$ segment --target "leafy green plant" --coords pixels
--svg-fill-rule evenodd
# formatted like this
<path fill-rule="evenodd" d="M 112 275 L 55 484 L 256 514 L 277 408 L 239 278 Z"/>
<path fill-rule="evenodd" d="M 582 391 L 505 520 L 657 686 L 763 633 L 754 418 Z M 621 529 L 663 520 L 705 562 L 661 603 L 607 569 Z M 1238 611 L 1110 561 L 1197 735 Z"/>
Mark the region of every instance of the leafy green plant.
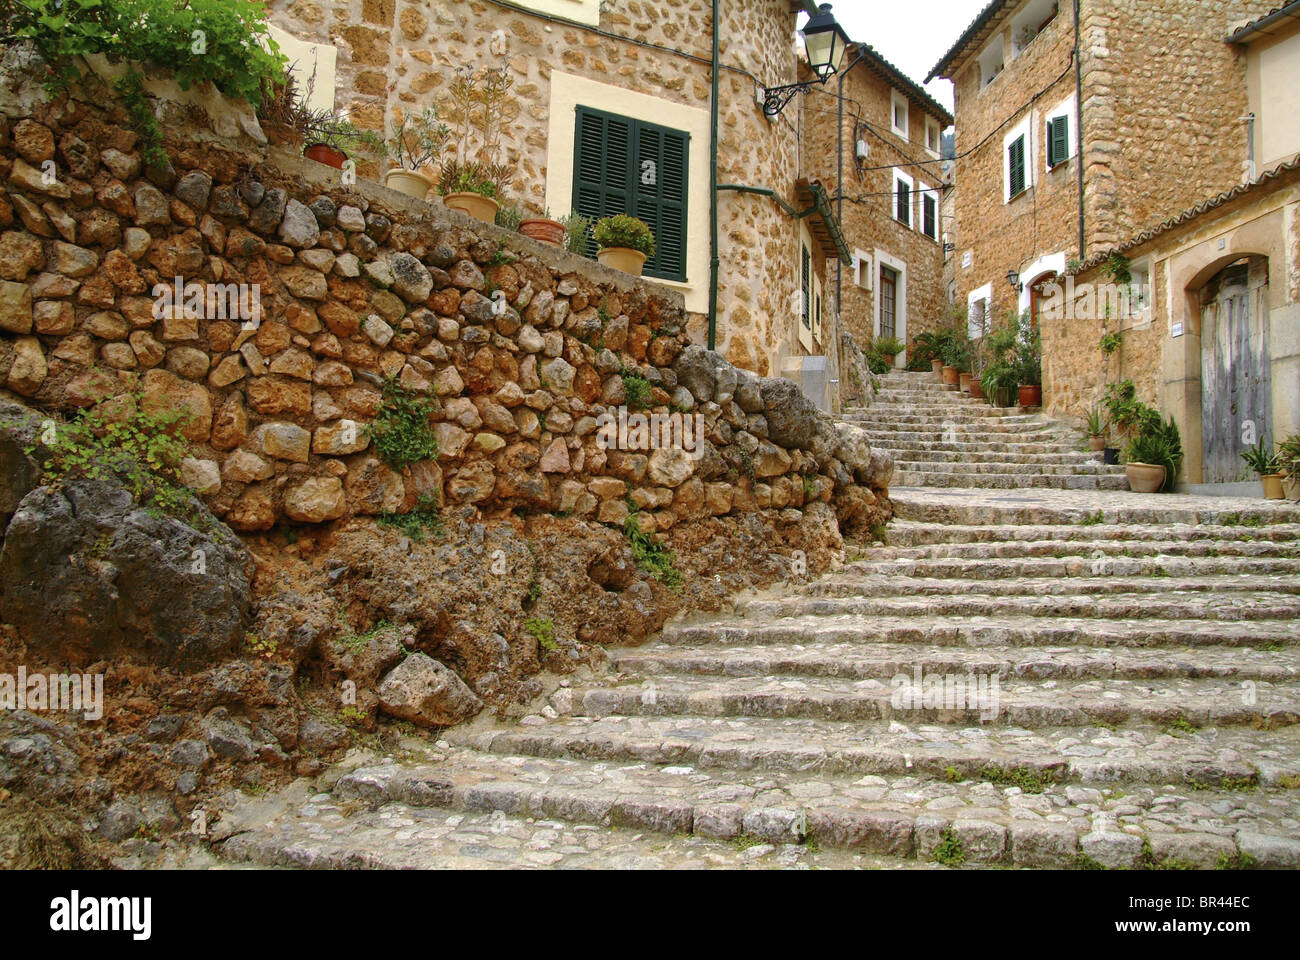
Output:
<path fill-rule="evenodd" d="M 515 78 L 507 66 L 474 69 L 467 66 L 456 69 L 456 75 L 448 89 L 444 104 L 453 152 L 443 163 L 439 181 L 439 193 L 471 192 L 495 199 L 509 183 L 513 169 L 501 161 L 501 142 L 510 108 L 514 101 L 510 93 Z"/>
<path fill-rule="evenodd" d="M 1157 415 L 1154 425 L 1147 425 L 1131 438 L 1125 449 L 1125 460 L 1130 463 L 1142 463 L 1165 466 L 1165 477 L 1161 492 L 1172 490 L 1176 476 L 1182 464 L 1183 456 L 1180 433 L 1172 418 L 1162 424 Z"/>
<path fill-rule="evenodd" d="M 1092 405 L 1085 413 L 1086 429 L 1090 436 L 1105 436 L 1109 425 L 1106 419 L 1104 406 L 1098 405 Z"/>
<path fill-rule="evenodd" d="M 1300 483 L 1300 434 L 1292 434 L 1277 444 L 1275 453 L 1276 465 L 1275 469 L 1283 473 L 1291 482 Z"/>
<path fill-rule="evenodd" d="M 372 424 L 366 428 L 380 458 L 394 470 L 400 470 L 409 464 L 433 458 L 438 453 L 438 443 L 436 435 L 429 423 L 429 416 L 434 408 L 431 400 L 419 397 L 392 377 L 383 384 L 383 403 Z"/>
<path fill-rule="evenodd" d="M 156 415 L 143 411 L 141 394 L 129 396 L 102 400 L 73 420 L 57 428 L 43 467 L 43 483 L 56 486 L 75 479 L 116 481 L 129 491 L 138 504 L 150 506 L 192 524 L 202 522 L 192 491 L 180 481 L 180 465 L 191 449 L 179 430 L 189 415 L 173 409 Z M 28 454 L 36 453 L 36 447 L 27 447 Z"/>
<path fill-rule="evenodd" d="M 1252 471 L 1258 476 L 1268 476 L 1277 472 L 1278 459 L 1274 453 L 1269 451 L 1268 446 L 1263 438 L 1260 438 L 1256 446 L 1241 453 L 1241 457 Z"/>
<path fill-rule="evenodd" d="M 1110 422 L 1114 425 L 1127 437 L 1144 431 L 1151 432 L 1160 422 L 1160 416 L 1157 410 L 1136 398 L 1136 387 L 1132 380 L 1124 380 L 1109 385 L 1103 398 L 1102 403 L 1109 415 Z"/>
<path fill-rule="evenodd" d="M 442 164 L 437 185 L 439 193 L 444 196 L 456 193 L 474 193 L 494 199 L 498 193 L 498 183 L 493 171 L 476 161 L 461 162 L 453 158 L 448 158 Z"/>
<path fill-rule="evenodd" d="M 1029 311 L 1024 311 L 1017 319 L 1015 351 L 1015 364 L 1020 385 L 1041 386 L 1042 381 L 1041 366 L 1041 334 L 1034 328 Z"/>
<path fill-rule="evenodd" d="M 264 5 L 253 0 L 16 0 L 0 7 L 0 35 L 31 42 L 50 70 L 47 86 L 53 91 L 61 91 L 80 78 L 80 57 L 101 53 L 112 62 L 168 69 L 183 90 L 209 82 L 224 95 L 259 106 L 268 84 L 282 81 L 286 60 L 269 34 Z M 146 158 L 157 157 L 160 145 L 156 123 L 146 121 L 145 110 L 152 116 L 135 66 L 113 86 L 137 124 L 145 144 Z"/>
<path fill-rule="evenodd" d="M 951 867 L 957 867 L 964 863 L 965 857 L 962 842 L 950 826 L 943 831 L 940 844 L 936 847 L 932 859 L 940 864 Z"/>
<path fill-rule="evenodd" d="M 524 217 L 524 213 L 521 207 L 515 203 L 500 206 L 495 217 L 495 224 L 505 229 L 517 232 Z"/>
<path fill-rule="evenodd" d="M 446 124 L 441 123 L 436 105 L 430 105 L 420 112 L 402 112 L 394 123 L 392 136 L 385 140 L 372 134 L 366 136 L 366 142 L 374 146 L 383 157 L 392 161 L 405 170 L 416 171 L 437 159 L 442 153 L 450 131 Z"/>
<path fill-rule="evenodd" d="M 593 221 L 574 210 L 570 214 L 559 221 L 565 228 L 565 235 L 564 246 L 569 252 L 586 255 Z"/>
<path fill-rule="evenodd" d="M 1103 335 L 1099 342 L 1099 347 L 1101 351 L 1106 357 L 1110 357 L 1119 349 L 1122 344 L 1123 336 L 1121 332 L 1111 332 Z"/>
<path fill-rule="evenodd" d="M 906 345 L 896 337 L 880 337 L 872 340 L 869 346 L 870 350 L 892 360 L 906 349 Z"/>
<path fill-rule="evenodd" d="M 432 494 L 424 494 L 419 497 L 415 506 L 407 513 L 381 513 L 375 518 L 379 524 L 397 529 L 414 541 L 422 541 L 428 532 L 437 537 L 443 536 L 445 530 L 440 513 L 438 498 Z"/>
<path fill-rule="evenodd" d="M 630 410 L 642 410 L 649 407 L 652 397 L 652 386 L 649 380 L 634 372 L 625 369 L 619 372 L 625 388 L 626 404 Z"/>
<path fill-rule="evenodd" d="M 543 650 L 551 653 L 560 647 L 554 638 L 554 622 L 549 618 L 530 617 L 525 621 L 524 628 L 536 641 Z"/>
<path fill-rule="evenodd" d="M 593 237 L 599 249 L 621 247 L 636 250 L 648 257 L 653 257 L 656 249 L 654 236 L 649 226 L 643 220 L 624 214 L 620 214 L 598 220 L 593 227 Z"/>
<path fill-rule="evenodd" d="M 680 592 L 683 581 L 681 573 L 676 567 L 673 553 L 665 548 L 652 535 L 641 530 L 638 507 L 629 500 L 629 514 L 624 524 L 624 532 L 629 541 L 636 563 L 653 578 L 660 581 L 675 591 Z"/>

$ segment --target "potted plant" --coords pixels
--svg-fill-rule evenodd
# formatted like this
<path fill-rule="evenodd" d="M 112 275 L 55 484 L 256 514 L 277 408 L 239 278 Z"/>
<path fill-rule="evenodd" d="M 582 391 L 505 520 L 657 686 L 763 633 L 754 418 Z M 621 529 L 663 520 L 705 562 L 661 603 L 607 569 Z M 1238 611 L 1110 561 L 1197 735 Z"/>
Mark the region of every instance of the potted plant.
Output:
<path fill-rule="evenodd" d="M 598 220 L 593 227 L 593 234 L 598 250 L 597 257 L 601 264 L 640 277 L 646 260 L 654 255 L 656 249 L 654 236 L 648 225 L 636 218 L 625 214 L 620 214 Z"/>
<path fill-rule="evenodd" d="M 1241 457 L 1261 481 L 1264 499 L 1279 500 L 1284 499 L 1283 482 L 1285 474 L 1280 467 L 1279 459 L 1275 454 L 1270 452 L 1265 441 L 1261 438 L 1255 447 L 1242 452 Z"/>
<path fill-rule="evenodd" d="M 896 365 L 896 358 L 906 350 L 905 343 L 895 337 L 881 337 L 873 339 L 869 348 L 890 362 L 891 366 Z"/>
<path fill-rule="evenodd" d="M 941 373 L 941 382 L 947 387 L 958 388 L 960 381 L 960 370 L 966 367 L 968 352 L 968 345 L 964 338 L 959 338 L 955 333 L 952 337 L 946 340 L 941 347 L 940 354 L 944 364 Z"/>
<path fill-rule="evenodd" d="M 1100 404 L 1091 406 L 1086 412 L 1086 422 L 1090 448 L 1094 452 L 1104 451 L 1106 447 L 1106 434 L 1109 426 L 1106 421 L 1104 408 Z"/>
<path fill-rule="evenodd" d="M 982 391 L 994 406 L 1007 407 L 1012 405 L 1016 388 L 1018 384 L 1018 375 L 1013 365 L 1007 359 L 999 358 L 989 363 L 982 372 L 981 379 Z"/>
<path fill-rule="evenodd" d="M 1102 403 L 1109 415 L 1109 422 L 1116 427 L 1122 437 L 1130 437 L 1159 423 L 1159 415 L 1153 408 L 1138 400 L 1136 396 L 1136 388 L 1132 380 L 1124 380 L 1109 385 L 1103 398 Z M 1107 447 L 1105 451 L 1104 462 L 1108 464 L 1118 463 L 1119 449 Z"/>
<path fill-rule="evenodd" d="M 1276 450 L 1277 469 L 1283 471 L 1283 491 L 1286 499 L 1294 501 L 1300 501 L 1300 434 L 1293 434 L 1278 444 Z"/>
<path fill-rule="evenodd" d="M 393 126 L 393 136 L 385 140 L 372 133 L 365 138 L 367 143 L 375 148 L 381 156 L 397 164 L 385 173 L 385 185 L 405 195 L 424 200 L 434 183 L 433 177 L 422 172 L 422 168 L 440 156 L 450 131 L 439 119 L 436 107 L 430 106 L 420 113 L 403 113 Z"/>
<path fill-rule="evenodd" d="M 1183 457 L 1179 432 L 1171 417 L 1167 423 L 1162 423 L 1157 415 L 1153 424 L 1146 421 L 1130 440 L 1125 451 L 1125 470 L 1131 491 L 1141 493 L 1151 493 L 1171 490 Z"/>
<path fill-rule="evenodd" d="M 540 217 L 526 217 L 520 220 L 519 231 L 523 235 L 541 242 L 556 246 L 564 246 L 566 234 L 566 228 L 564 223 L 551 217 L 549 209 Z"/>
<path fill-rule="evenodd" d="M 1016 363 L 1019 380 L 1019 406 L 1024 407 L 1042 407 L 1041 370 L 1041 339 L 1039 333 L 1033 329 L 1029 313 L 1025 312 L 1018 317 L 1018 334 L 1016 346 Z"/>
<path fill-rule="evenodd" d="M 475 71 L 461 67 L 449 89 L 446 104 L 448 122 L 451 126 L 454 151 L 443 163 L 438 182 L 438 189 L 448 207 L 485 221 L 494 222 L 499 205 L 498 199 L 510 176 L 512 170 L 501 161 L 501 136 L 509 106 L 513 101 L 509 92 L 515 80 L 506 66 Z"/>

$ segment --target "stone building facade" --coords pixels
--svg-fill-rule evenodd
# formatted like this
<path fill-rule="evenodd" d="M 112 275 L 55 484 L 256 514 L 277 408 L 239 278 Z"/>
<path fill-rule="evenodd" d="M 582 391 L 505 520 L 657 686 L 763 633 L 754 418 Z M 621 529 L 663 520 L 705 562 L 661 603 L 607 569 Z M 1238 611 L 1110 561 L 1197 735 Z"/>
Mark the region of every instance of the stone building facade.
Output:
<path fill-rule="evenodd" d="M 1223 42 L 1235 23 L 1269 12 L 1270 0 L 1079 0 L 1077 24 L 1073 5 L 1055 0 L 993 0 L 930 73 L 954 81 L 957 124 L 955 187 L 957 300 L 968 305 L 972 332 L 1011 313 L 1039 312 L 1038 287 L 1062 275 L 1071 260 L 1087 258 L 1238 182 L 1248 175 L 1246 58 L 1238 46 Z M 1044 402 L 1052 412 L 1073 414 L 1061 378 L 1073 363 L 1044 345 Z M 1094 370 L 1098 352 L 1078 338 L 1065 337 L 1070 349 L 1085 352 Z M 1018 274 L 1016 287 L 1007 281 L 1009 271 Z"/>
<path fill-rule="evenodd" d="M 874 337 L 895 336 L 909 345 L 916 334 L 935 327 L 943 310 L 943 188 L 942 134 L 954 122 L 950 113 L 867 44 L 850 46 L 845 64 L 854 64 L 835 85 L 838 89 L 812 92 L 804 99 L 804 163 L 840 200 L 837 213 L 854 262 L 849 266 L 831 264 L 831 284 L 840 294 L 842 327 L 864 345 Z M 842 125 L 837 101 L 833 93 L 844 97 Z M 900 354 L 895 362 L 905 366 L 907 354 Z"/>
<path fill-rule="evenodd" d="M 458 69 L 506 65 L 514 78 L 515 104 L 503 137 L 506 159 L 518 173 L 504 194 L 537 215 L 564 216 L 574 207 L 575 111 L 580 108 L 676 132 L 686 137 L 684 262 L 681 276 L 656 278 L 683 293 L 693 337 L 707 342 L 710 279 L 710 127 L 712 4 L 703 0 L 676 0 L 663 4 L 633 0 L 473 0 L 272 0 L 271 19 L 303 61 L 317 63 L 317 83 L 332 86 L 333 104 L 362 126 L 389 129 L 399 114 L 439 103 Z M 833 354 L 839 336 L 829 323 L 801 341 L 799 312 L 789 308 L 801 284 L 802 224 L 766 196 L 730 191 L 718 195 L 719 271 L 716 347 L 729 361 L 763 375 L 790 371 L 804 355 Z M 796 80 L 795 25 L 802 4 L 784 0 L 724 1 L 720 5 L 720 120 L 716 150 L 719 182 L 771 190 L 798 208 L 796 185 L 802 178 L 797 108 L 771 121 L 761 111 L 761 89 Z M 815 245 L 813 268 L 824 275 L 825 248 Z M 320 69 L 321 58 L 333 61 L 333 71 Z"/>
<path fill-rule="evenodd" d="M 1259 175 L 1183 210 L 1109 248 L 1097 249 L 1071 278 L 1076 307 L 1095 285 L 1110 283 L 1107 267 L 1122 257 L 1141 295 L 1098 318 L 1096 310 L 1074 310 L 1075 317 L 1044 324 L 1044 355 L 1051 360 L 1055 405 L 1064 412 L 1095 401 L 1101 391 L 1096 344 L 1103 332 L 1119 332 L 1123 341 L 1111 360 L 1110 379 L 1133 379 L 1141 396 L 1179 424 L 1185 452 L 1184 477 L 1192 484 L 1223 484 L 1246 478 L 1241 453 L 1262 439 L 1267 445 L 1300 432 L 1300 120 L 1292 102 L 1300 83 L 1300 2 L 1294 2 L 1233 32 L 1226 42 L 1244 62 L 1242 96 L 1248 100 L 1254 142 L 1234 157 L 1259 171 Z"/>

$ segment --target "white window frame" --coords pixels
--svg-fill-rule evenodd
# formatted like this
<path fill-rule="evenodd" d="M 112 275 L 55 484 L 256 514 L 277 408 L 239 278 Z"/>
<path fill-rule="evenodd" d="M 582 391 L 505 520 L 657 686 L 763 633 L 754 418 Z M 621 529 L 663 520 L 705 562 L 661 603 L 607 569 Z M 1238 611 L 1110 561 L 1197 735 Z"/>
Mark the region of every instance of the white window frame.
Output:
<path fill-rule="evenodd" d="M 1047 114 L 1043 120 L 1044 154 L 1043 164 L 1046 171 L 1056 169 L 1048 165 L 1048 151 L 1050 147 L 1050 139 L 1048 133 L 1051 122 L 1057 118 L 1064 117 L 1068 119 L 1069 128 L 1067 161 L 1075 157 L 1077 153 L 1078 134 L 1078 115 L 1074 96 L 1071 95 Z"/>
<path fill-rule="evenodd" d="M 910 141 L 910 101 L 899 91 L 891 88 L 890 123 L 891 131 L 905 141 Z M 903 124 L 901 128 L 896 122 L 896 115 L 900 105 L 903 112 Z"/>
<path fill-rule="evenodd" d="M 978 339 L 987 334 L 991 326 L 989 317 L 992 301 L 992 282 L 968 292 L 967 305 L 967 321 L 968 327 L 967 334 L 970 339 Z M 976 331 L 971 325 L 975 304 L 981 300 L 985 302 L 984 323 L 982 330 Z"/>
<path fill-rule="evenodd" d="M 907 326 L 907 267 L 904 261 L 879 248 L 875 248 L 875 268 L 878 272 L 883 267 L 887 267 L 895 271 L 898 277 L 895 293 L 895 336 L 906 345 L 909 341 Z M 873 336 L 877 337 L 881 336 L 881 284 L 875 282 L 874 303 Z M 906 367 L 907 360 L 905 351 L 895 359 L 895 366 L 901 369 Z"/>
<path fill-rule="evenodd" d="M 1005 69 L 1006 57 L 1006 47 L 1002 36 L 1000 32 L 981 52 L 978 58 L 977 65 L 980 72 L 979 90 L 986 88 L 997 79 Z M 995 69 L 999 64 L 1001 69 Z"/>
<path fill-rule="evenodd" d="M 891 200 L 891 215 L 895 222 L 901 224 L 908 229 L 914 229 L 916 220 L 914 211 L 916 194 L 916 185 L 914 179 L 905 173 L 899 168 L 893 168 L 893 188 Z M 898 217 L 898 187 L 900 182 L 906 183 L 909 189 L 909 197 L 908 204 L 909 220 L 905 222 Z"/>
<path fill-rule="evenodd" d="M 599 26 L 601 4 L 600 0 L 513 0 L 518 6 L 541 13 L 560 17 L 574 22 L 591 26 Z"/>
<path fill-rule="evenodd" d="M 1032 114 L 1024 118 L 1014 129 L 1004 136 L 1002 154 L 1004 204 L 1009 204 L 1015 199 L 1029 192 L 1035 186 L 1037 165 L 1033 162 L 1036 155 L 1034 148 Z M 1025 142 L 1025 179 L 1024 190 L 1013 197 L 1011 193 L 1009 147 L 1017 139 L 1023 137 Z"/>
<path fill-rule="evenodd" d="M 938 243 L 941 230 L 941 209 L 939 193 L 937 189 L 931 188 L 918 181 L 916 188 L 916 200 L 915 223 L 917 232 Z M 924 221 L 924 201 L 927 196 L 933 199 L 935 206 L 935 234 L 926 233 Z"/>
<path fill-rule="evenodd" d="M 873 259 L 871 254 L 860 249 L 854 249 L 854 285 L 866 290 L 874 290 L 873 275 Z"/>
<path fill-rule="evenodd" d="M 926 135 L 925 149 L 928 155 L 936 159 L 940 159 L 942 147 L 943 128 L 941 124 L 936 120 L 927 116 L 925 119 L 925 127 Z M 930 136 L 933 130 L 935 149 L 930 149 Z"/>

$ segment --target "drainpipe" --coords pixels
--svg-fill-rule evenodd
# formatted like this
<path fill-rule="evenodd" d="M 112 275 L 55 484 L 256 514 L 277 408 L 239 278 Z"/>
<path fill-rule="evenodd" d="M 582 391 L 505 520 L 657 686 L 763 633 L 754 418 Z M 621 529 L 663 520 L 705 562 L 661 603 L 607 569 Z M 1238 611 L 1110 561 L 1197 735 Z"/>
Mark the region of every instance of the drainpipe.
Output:
<path fill-rule="evenodd" d="M 838 77 L 837 116 L 837 166 L 836 189 L 836 219 L 842 225 L 843 221 L 842 210 L 844 193 L 843 188 L 843 138 L 844 104 L 843 90 L 845 74 L 849 71 L 841 71 Z M 837 353 L 842 321 L 842 262 L 836 261 L 836 328 L 835 332 Z"/>
<path fill-rule="evenodd" d="M 719 248 L 718 167 L 719 92 L 720 52 L 719 35 L 720 29 L 719 6 L 720 0 L 712 0 L 712 40 L 710 142 L 710 276 L 707 343 L 709 351 L 716 349 L 719 272 L 720 263 Z"/>
<path fill-rule="evenodd" d="M 1073 5 L 1074 27 L 1074 54 L 1076 89 L 1077 120 L 1076 125 L 1078 171 L 1077 175 L 1078 185 L 1078 232 L 1079 260 L 1086 259 L 1085 209 L 1084 154 L 1082 78 L 1080 51 L 1081 32 L 1080 23 L 1081 17 L 1080 12 L 1081 0 L 1074 0 Z"/>

